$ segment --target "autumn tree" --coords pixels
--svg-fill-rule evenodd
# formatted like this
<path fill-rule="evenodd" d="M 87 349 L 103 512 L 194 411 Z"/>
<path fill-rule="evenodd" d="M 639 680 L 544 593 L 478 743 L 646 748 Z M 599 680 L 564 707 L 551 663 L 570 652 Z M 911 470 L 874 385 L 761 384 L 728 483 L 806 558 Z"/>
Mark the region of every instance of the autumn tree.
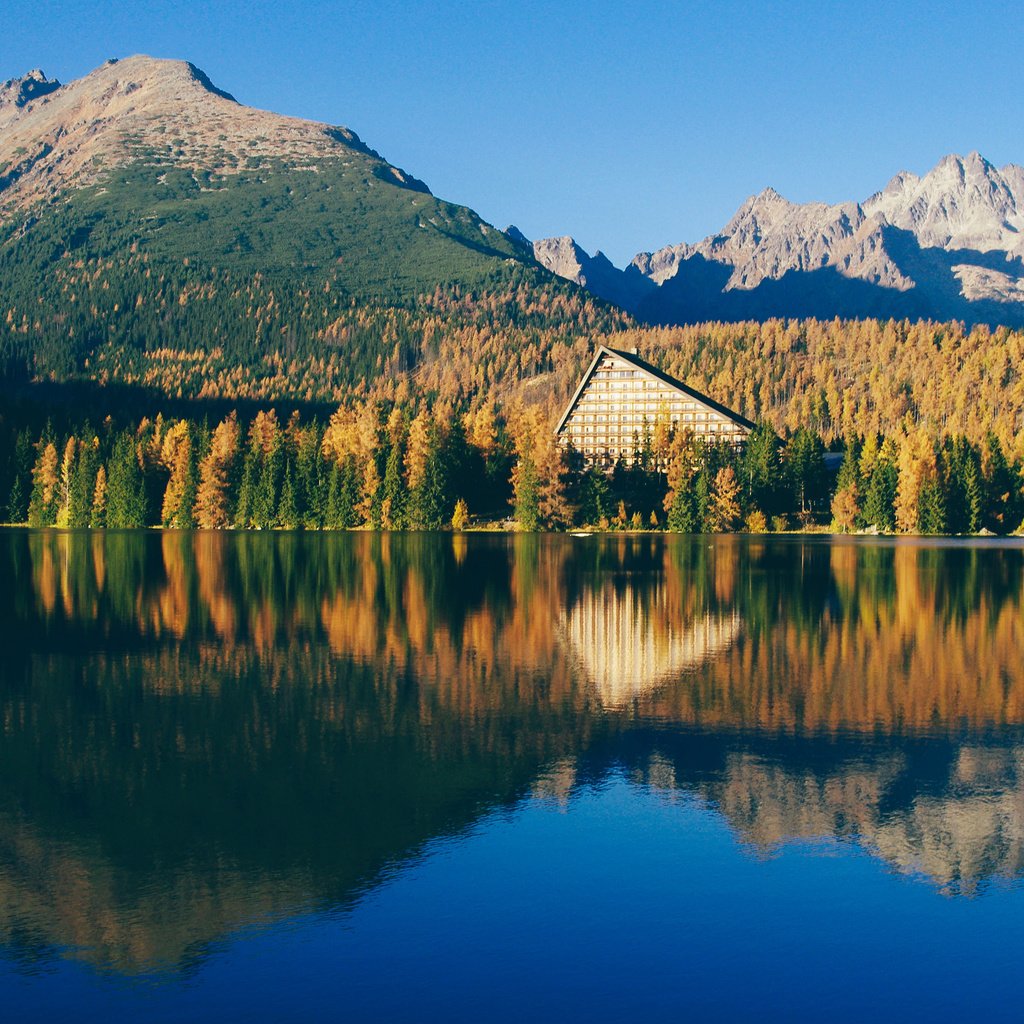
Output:
<path fill-rule="evenodd" d="M 52 440 L 41 444 L 32 473 L 33 484 L 28 511 L 28 523 L 32 526 L 46 526 L 55 525 L 57 514 L 57 500 L 59 477 L 59 459 L 55 443 Z"/>
<path fill-rule="evenodd" d="M 188 529 L 195 525 L 194 509 L 199 484 L 192 425 L 187 420 L 177 422 L 165 432 L 161 449 L 161 463 L 170 473 L 163 497 L 161 512 L 161 522 L 164 527 Z"/>
<path fill-rule="evenodd" d="M 717 471 L 711 491 L 708 518 L 709 529 L 713 532 L 726 532 L 734 530 L 741 520 L 740 493 L 740 486 L 732 466 L 728 466 Z"/>
<path fill-rule="evenodd" d="M 55 523 L 60 528 L 67 528 L 70 524 L 72 495 L 75 465 L 78 441 L 72 436 L 67 439 L 60 465 Z"/>
<path fill-rule="evenodd" d="M 219 423 L 214 432 L 209 451 L 200 464 L 198 485 L 195 506 L 195 516 L 198 527 L 205 529 L 226 529 L 232 521 L 232 486 L 239 453 L 240 431 L 236 413 L 232 413 Z"/>

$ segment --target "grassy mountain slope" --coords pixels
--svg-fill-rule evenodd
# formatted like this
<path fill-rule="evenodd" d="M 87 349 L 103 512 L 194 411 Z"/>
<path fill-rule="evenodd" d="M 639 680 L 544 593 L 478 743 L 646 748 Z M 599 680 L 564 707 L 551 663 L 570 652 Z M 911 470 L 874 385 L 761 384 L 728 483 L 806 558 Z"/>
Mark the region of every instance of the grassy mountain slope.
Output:
<path fill-rule="evenodd" d="M 507 328 L 563 324 L 572 331 L 624 322 L 538 266 L 528 251 L 470 211 L 432 196 L 426 186 L 385 161 L 348 130 L 279 116 L 240 106 L 189 64 L 131 57 L 0 117 L 0 358 L 7 376 L 64 379 L 81 375 L 150 383 L 173 392 L 182 382 L 155 364 L 206 357 L 204 384 L 219 374 L 228 392 L 273 396 L 319 388 L 319 397 L 332 398 L 339 385 L 413 368 L 429 355 L 437 302 L 447 296 L 446 323 L 485 322 Z M 283 377 L 269 392 L 260 380 Z M 326 375 L 310 361 L 333 363 Z"/>

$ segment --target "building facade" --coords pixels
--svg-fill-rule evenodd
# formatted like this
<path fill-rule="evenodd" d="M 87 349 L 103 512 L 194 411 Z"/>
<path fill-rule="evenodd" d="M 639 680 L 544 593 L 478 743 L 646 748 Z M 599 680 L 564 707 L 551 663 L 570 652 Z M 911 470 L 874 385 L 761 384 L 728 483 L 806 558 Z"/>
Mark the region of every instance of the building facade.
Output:
<path fill-rule="evenodd" d="M 754 426 L 750 421 L 669 376 L 632 353 L 601 346 L 556 427 L 560 443 L 574 446 L 588 465 L 610 466 L 621 459 L 631 464 L 660 422 L 675 430 L 688 430 L 695 438 L 737 445 L 743 443 Z"/>

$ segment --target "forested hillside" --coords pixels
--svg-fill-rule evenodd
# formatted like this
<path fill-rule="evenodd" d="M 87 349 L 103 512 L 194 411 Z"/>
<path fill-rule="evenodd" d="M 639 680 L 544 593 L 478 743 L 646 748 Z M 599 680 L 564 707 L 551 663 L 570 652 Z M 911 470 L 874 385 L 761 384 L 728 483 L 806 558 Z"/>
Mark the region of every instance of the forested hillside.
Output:
<path fill-rule="evenodd" d="M 524 528 L 580 526 L 709 530 L 786 528 L 795 525 L 933 532 L 1012 532 L 1022 520 L 1020 463 L 1024 455 L 1024 332 L 926 321 L 798 320 L 649 328 L 540 266 L 517 234 L 497 231 L 468 209 L 435 198 L 423 183 L 386 162 L 349 130 L 245 108 L 184 62 L 129 58 L 65 86 L 34 76 L 25 101 L 0 107 L 0 517 L 36 525 L 429 528 L 513 516 Z M 644 457 L 605 478 L 556 445 L 551 428 L 597 345 L 629 349 L 762 425 L 745 453 L 703 446 L 655 421 L 638 441 Z M 828 448 L 848 454 L 838 480 L 824 470 Z"/>
<path fill-rule="evenodd" d="M 197 69 L 183 62 L 135 57 L 108 64 L 66 87 L 48 81 L 42 97 L 0 107 L 0 375 L 8 388 L 38 380 L 89 380 L 146 385 L 173 396 L 339 401 L 352 387 L 416 368 L 436 356 L 439 331 L 468 325 L 514 332 L 508 347 L 518 353 L 530 345 L 530 330 L 557 327 L 574 334 L 626 325 L 627 317 L 539 267 L 528 248 L 482 221 L 472 210 L 434 197 L 425 184 L 388 163 L 348 129 L 276 115 L 243 106 L 217 88 Z"/>

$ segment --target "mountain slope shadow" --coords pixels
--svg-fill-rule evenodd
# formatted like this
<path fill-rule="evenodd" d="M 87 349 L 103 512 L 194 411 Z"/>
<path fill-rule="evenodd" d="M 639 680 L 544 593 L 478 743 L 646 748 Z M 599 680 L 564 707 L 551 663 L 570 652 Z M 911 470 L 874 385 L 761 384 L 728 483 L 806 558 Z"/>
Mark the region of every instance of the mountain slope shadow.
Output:
<path fill-rule="evenodd" d="M 985 252 L 974 249 L 944 249 L 937 247 L 922 247 L 911 231 L 887 226 L 883 230 L 886 249 L 893 261 L 903 273 L 917 282 L 917 288 L 934 317 L 940 319 L 961 319 L 969 324 L 984 323 L 1014 326 L 1024 324 L 1024 310 L 1019 303 L 1003 302 L 993 299 L 971 300 L 963 294 L 961 281 L 954 268 L 964 265 L 1017 278 L 1024 277 L 1024 260 L 997 250 Z"/>
<path fill-rule="evenodd" d="M 639 305 L 639 316 L 649 323 L 663 325 L 710 320 L 731 322 L 779 317 L 830 319 L 834 317 L 924 317 L 928 309 L 920 296 L 842 275 L 836 268 L 828 267 L 813 271 L 789 271 L 780 279 L 763 281 L 756 288 L 724 290 L 732 271 L 731 265 L 715 263 L 697 254 L 681 264 L 678 273 Z"/>

